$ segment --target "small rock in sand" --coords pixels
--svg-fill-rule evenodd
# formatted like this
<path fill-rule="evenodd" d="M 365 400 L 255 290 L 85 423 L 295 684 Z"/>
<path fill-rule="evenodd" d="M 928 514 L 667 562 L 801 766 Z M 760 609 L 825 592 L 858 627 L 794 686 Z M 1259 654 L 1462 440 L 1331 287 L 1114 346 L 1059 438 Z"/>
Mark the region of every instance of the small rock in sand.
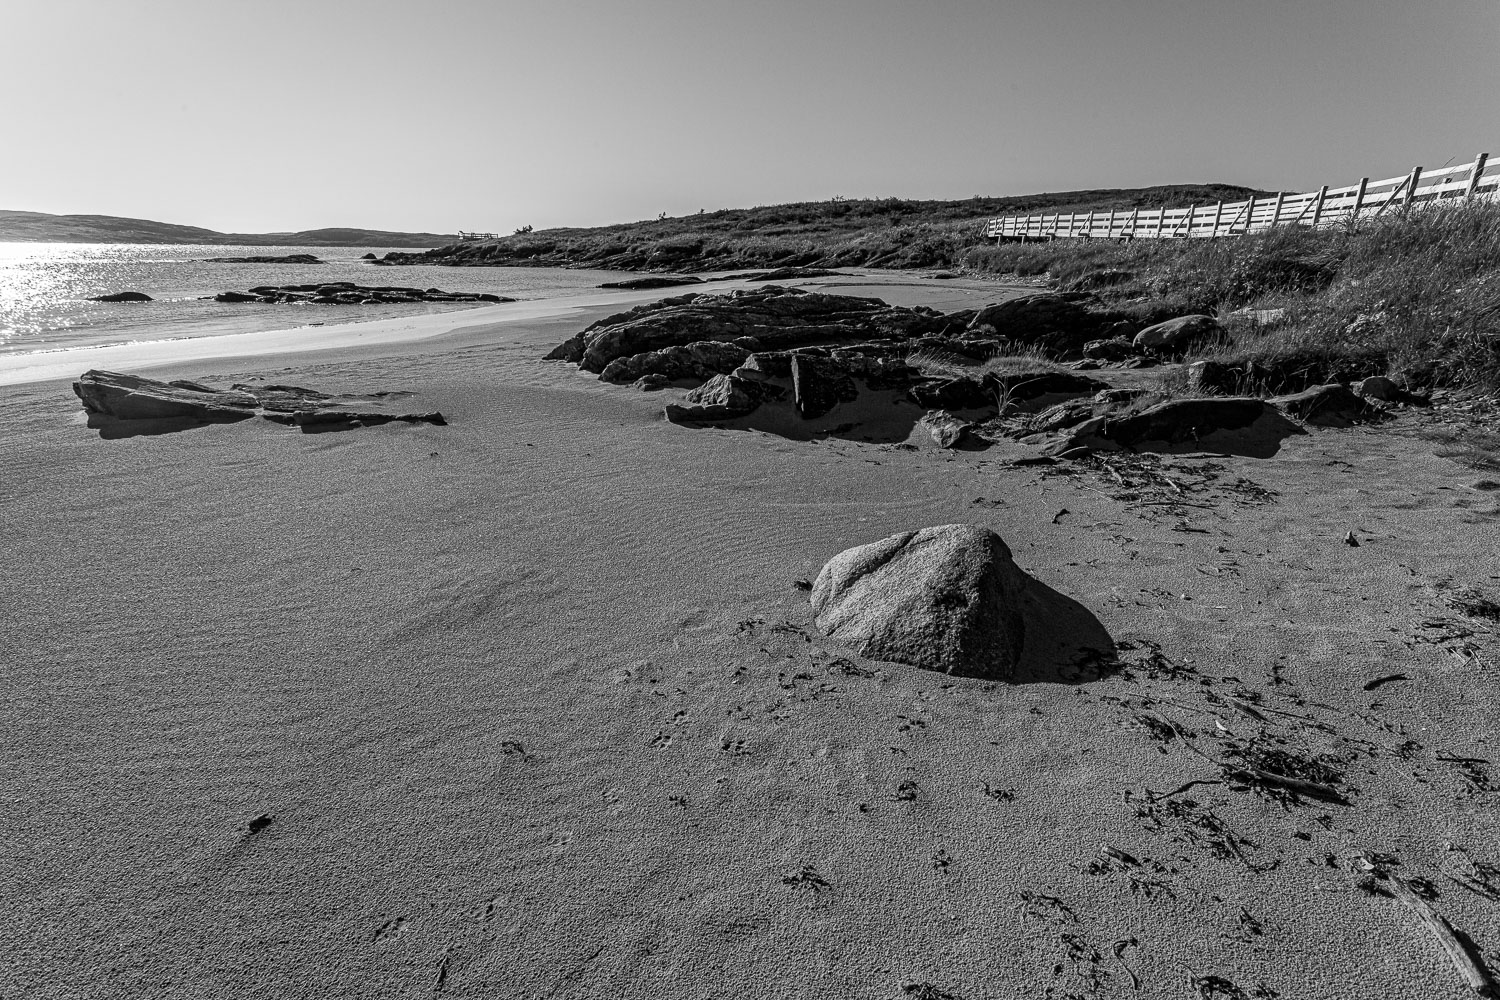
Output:
<path fill-rule="evenodd" d="M 962 420 L 945 410 L 936 410 L 925 415 L 920 422 L 928 431 L 934 441 L 942 448 L 949 449 L 958 447 L 966 438 L 972 425 L 967 421 Z"/>
<path fill-rule="evenodd" d="M 831 638 L 849 644 L 865 657 L 904 663 L 949 674 L 1005 680 L 1014 675 L 1021 653 L 1025 629 L 1020 605 L 1026 582 L 1004 541 L 990 529 L 971 525 L 947 525 L 906 532 L 838 554 L 824 566 L 814 583 L 811 600 L 818 627 Z"/>

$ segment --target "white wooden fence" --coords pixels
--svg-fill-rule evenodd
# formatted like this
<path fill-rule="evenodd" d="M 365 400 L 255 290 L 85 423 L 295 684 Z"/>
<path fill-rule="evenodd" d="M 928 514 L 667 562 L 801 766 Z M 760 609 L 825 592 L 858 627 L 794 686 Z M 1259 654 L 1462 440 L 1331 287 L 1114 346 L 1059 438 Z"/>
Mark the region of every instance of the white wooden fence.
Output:
<path fill-rule="evenodd" d="M 1242 202 L 1192 206 L 1186 209 L 1124 210 L 1086 213 L 1014 216 L 991 219 L 986 226 L 986 237 L 1000 240 L 1061 237 L 1104 238 L 1175 238 L 1237 236 L 1285 225 L 1322 228 L 1345 225 L 1357 219 L 1369 219 L 1408 208 L 1458 198 L 1500 199 L 1500 169 L 1486 173 L 1487 154 L 1479 154 L 1472 163 L 1426 172 L 1419 166 L 1404 176 L 1377 181 L 1362 178 L 1356 186 L 1297 194 L 1279 193 Z"/>

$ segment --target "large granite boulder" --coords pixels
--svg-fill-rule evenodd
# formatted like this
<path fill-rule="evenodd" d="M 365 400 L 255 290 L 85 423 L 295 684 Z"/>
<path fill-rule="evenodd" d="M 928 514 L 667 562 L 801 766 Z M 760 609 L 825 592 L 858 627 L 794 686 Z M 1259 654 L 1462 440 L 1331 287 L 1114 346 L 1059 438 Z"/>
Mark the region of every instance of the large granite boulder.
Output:
<path fill-rule="evenodd" d="M 630 383 L 646 375 L 659 375 L 671 380 L 691 378 L 703 381 L 719 374 L 727 374 L 742 364 L 752 354 L 749 350 L 731 343 L 711 341 L 701 341 L 686 345 L 669 347 L 661 350 L 615 359 L 606 366 L 599 376 L 602 381 L 620 384 Z"/>
<path fill-rule="evenodd" d="M 966 525 L 944 525 L 896 535 L 840 553 L 825 565 L 814 582 L 811 599 L 818 627 L 831 638 L 849 645 L 866 657 L 903 663 L 950 674 L 1004 680 L 1014 676 L 1023 650 L 1024 622 L 1021 607 L 1026 581 L 1003 540 L 988 528 Z"/>
<path fill-rule="evenodd" d="M 1180 317 L 1146 327 L 1134 335 L 1133 346 L 1138 350 L 1149 350 L 1159 352 L 1178 351 L 1190 345 L 1223 334 L 1223 327 L 1212 317 L 1200 314 Z"/>

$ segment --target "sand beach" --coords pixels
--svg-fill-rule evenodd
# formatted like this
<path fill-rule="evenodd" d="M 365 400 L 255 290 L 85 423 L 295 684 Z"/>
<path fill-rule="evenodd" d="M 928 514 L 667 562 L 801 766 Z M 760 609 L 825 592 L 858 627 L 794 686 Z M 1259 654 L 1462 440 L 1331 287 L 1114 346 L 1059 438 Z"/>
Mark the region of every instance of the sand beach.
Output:
<path fill-rule="evenodd" d="M 662 292 L 612 293 L 379 323 L 60 353 L 0 357 L 4 781 L 8 803 L 0 887 L 17 920 L 0 972 L 0 994 L 21 997 L 1009 998 L 1116 997 L 1454 998 L 1474 995 L 1417 909 L 1370 888 L 1372 868 L 1426 881 L 1435 910 L 1487 964 L 1500 955 L 1496 622 L 1455 611 L 1454 591 L 1498 587 L 1500 490 L 1490 477 L 1437 454 L 1421 416 L 1289 437 L 1267 458 L 1183 448 L 1112 476 L 1104 466 L 1015 465 L 1025 446 L 944 451 L 919 427 L 906 442 L 875 444 L 666 423 L 663 394 L 609 384 L 542 355 L 595 319 Z M 992 527 L 1042 588 L 1028 624 L 1029 679 L 1015 684 L 970 680 L 858 657 L 817 631 L 802 582 L 843 549 L 921 527 L 958 523 Z M 107 440 L 90 428 L 68 382 L 90 367 L 212 382 L 284 382 L 336 392 L 405 391 L 449 422 L 307 435 L 262 420 Z M 807 284 L 949 311 L 998 301 L 1025 289 L 895 274 Z M 1221 765 L 1250 749 L 1315 759 L 1336 772 L 1341 802 L 1289 795 L 1226 779 Z M 1102 645 L 1118 657 L 1106 670 L 1081 653 Z"/>

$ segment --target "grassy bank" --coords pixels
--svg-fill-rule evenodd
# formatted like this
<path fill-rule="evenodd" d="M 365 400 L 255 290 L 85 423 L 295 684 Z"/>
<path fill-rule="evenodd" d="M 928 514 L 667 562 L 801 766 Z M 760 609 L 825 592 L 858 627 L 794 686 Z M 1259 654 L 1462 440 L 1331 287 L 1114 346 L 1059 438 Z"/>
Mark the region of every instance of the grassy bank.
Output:
<path fill-rule="evenodd" d="M 393 263 L 469 266 L 562 266 L 687 273 L 782 266 L 926 268 L 953 266 L 966 251 L 984 243 L 983 230 L 988 217 L 1014 213 L 1170 207 L 1221 200 L 1233 201 L 1264 193 L 1227 185 L 1177 185 L 1137 189 L 1102 189 L 1001 198 L 979 197 L 961 200 L 845 199 L 724 210 L 591 228 L 561 228 L 521 232 L 498 240 L 460 244 L 421 254 L 388 254 Z"/>
<path fill-rule="evenodd" d="M 1392 372 L 1426 385 L 1468 385 L 1500 389 L 1500 204 L 1475 203 L 1431 207 L 1411 214 L 1361 222 L 1358 230 L 1318 231 L 1287 227 L 1252 236 L 1211 240 L 1109 242 L 1072 240 L 979 247 L 964 252 L 960 263 L 978 273 L 1046 276 L 1060 288 L 1093 290 L 1112 307 L 1152 320 L 1188 313 L 1217 314 L 1225 324 L 1226 337 L 1198 356 L 1239 365 L 1251 360 L 1273 371 L 1297 364 L 1340 376 Z M 1285 310 L 1271 323 L 1266 316 L 1230 315 L 1240 310 Z"/>

